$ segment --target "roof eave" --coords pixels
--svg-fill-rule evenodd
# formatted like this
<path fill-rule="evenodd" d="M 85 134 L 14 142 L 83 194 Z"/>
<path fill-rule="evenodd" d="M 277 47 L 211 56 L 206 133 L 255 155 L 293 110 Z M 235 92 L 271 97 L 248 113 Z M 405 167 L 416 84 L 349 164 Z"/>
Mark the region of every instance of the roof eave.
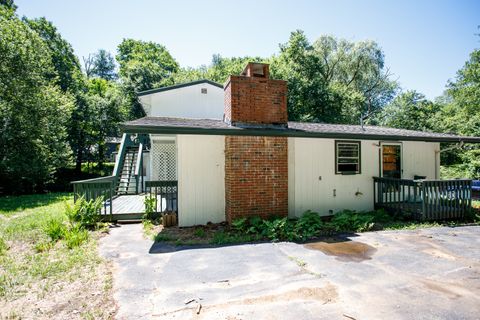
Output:
<path fill-rule="evenodd" d="M 280 129 L 251 129 L 229 128 L 206 128 L 184 127 L 155 126 L 122 124 L 121 127 L 125 133 L 154 134 L 186 134 L 209 135 L 224 135 L 247 136 L 269 136 L 288 137 L 319 138 L 342 139 L 370 140 L 407 141 L 441 142 L 448 143 L 457 143 L 462 141 L 465 143 L 480 143 L 480 138 L 474 137 L 431 137 L 371 134 L 339 133 L 325 132 L 316 132 L 296 130 Z"/>
<path fill-rule="evenodd" d="M 172 90 L 186 87 L 206 83 L 223 89 L 223 87 L 221 84 L 205 79 L 201 80 L 200 80 L 184 83 L 174 85 L 165 87 L 151 89 L 142 91 L 137 93 L 138 98 L 139 97 L 157 93 Z"/>

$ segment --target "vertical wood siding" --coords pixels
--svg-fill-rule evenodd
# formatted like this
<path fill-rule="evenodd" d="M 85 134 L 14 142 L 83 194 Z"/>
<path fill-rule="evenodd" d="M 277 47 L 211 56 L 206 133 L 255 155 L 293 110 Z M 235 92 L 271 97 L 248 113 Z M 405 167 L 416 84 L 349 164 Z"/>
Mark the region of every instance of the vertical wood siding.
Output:
<path fill-rule="evenodd" d="M 225 158 L 224 154 L 225 142 L 225 136 L 177 135 L 178 177 L 178 210 L 179 226 L 190 226 L 209 223 L 207 222 L 217 223 L 225 220 Z"/>
<path fill-rule="evenodd" d="M 373 210 L 374 205 L 373 198 L 373 177 L 380 175 L 379 141 L 361 140 L 361 174 L 349 175 L 335 174 L 335 139 L 289 138 L 289 217 L 299 217 L 307 210 L 312 210 L 318 212 L 322 215 L 328 215 L 344 209 L 349 209 L 358 211 L 367 210 Z M 439 149 L 439 143 L 415 142 L 402 142 L 402 154 L 403 178 L 410 179 L 415 175 L 421 175 L 431 179 L 435 179 L 435 168 L 440 164 L 434 160 L 437 156 L 434 151 Z"/>

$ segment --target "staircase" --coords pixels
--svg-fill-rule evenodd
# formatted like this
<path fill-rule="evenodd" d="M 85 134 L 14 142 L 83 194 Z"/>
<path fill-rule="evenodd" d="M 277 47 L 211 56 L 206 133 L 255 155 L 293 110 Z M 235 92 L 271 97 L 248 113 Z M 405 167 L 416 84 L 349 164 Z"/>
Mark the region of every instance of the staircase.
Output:
<path fill-rule="evenodd" d="M 135 166 L 136 167 L 138 152 L 138 147 L 132 146 L 126 148 L 124 160 L 122 166 L 122 170 L 119 176 L 118 181 L 116 193 L 119 195 L 124 194 L 136 194 Z"/>

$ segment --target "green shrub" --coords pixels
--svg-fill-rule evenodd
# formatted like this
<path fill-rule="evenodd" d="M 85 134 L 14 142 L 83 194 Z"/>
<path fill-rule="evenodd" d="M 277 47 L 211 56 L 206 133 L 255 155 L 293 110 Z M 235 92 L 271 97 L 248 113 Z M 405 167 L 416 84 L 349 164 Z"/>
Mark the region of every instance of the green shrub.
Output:
<path fill-rule="evenodd" d="M 359 212 L 348 210 L 344 210 L 335 214 L 329 224 L 330 227 L 337 231 L 362 232 L 372 230 L 376 224 L 381 223 L 388 223 L 393 221 L 392 217 L 383 210 L 379 210 L 370 212 Z"/>
<path fill-rule="evenodd" d="M 66 232 L 65 233 L 65 240 L 66 246 L 70 249 L 72 249 L 79 246 L 88 240 L 89 236 L 88 231 L 83 228 L 80 225 L 76 224 L 78 225 L 74 225 Z"/>
<path fill-rule="evenodd" d="M 237 219 L 236 219 L 232 221 L 231 226 L 233 230 L 240 232 L 246 232 L 249 226 L 248 221 L 246 217 L 241 218 Z"/>
<path fill-rule="evenodd" d="M 254 216 L 249 219 L 249 224 L 248 228 L 245 232 L 249 234 L 262 234 L 263 231 L 265 227 L 264 220 L 262 219 L 258 216 Z"/>
<path fill-rule="evenodd" d="M 66 203 L 66 208 L 65 212 L 71 224 L 79 223 L 82 227 L 87 228 L 95 228 L 100 220 L 101 216 L 100 213 L 103 207 L 103 198 L 101 197 L 87 201 L 82 196 L 74 203 L 73 207 Z"/>
<path fill-rule="evenodd" d="M 296 241 L 302 239 L 297 232 L 296 227 L 297 220 L 290 220 L 286 217 L 282 218 L 275 218 L 271 220 L 264 220 L 264 229 L 262 235 L 269 239 L 273 241 L 280 241 L 285 240 L 292 241 Z"/>
<path fill-rule="evenodd" d="M 65 226 L 63 223 L 63 221 L 57 218 L 52 218 L 48 220 L 47 220 L 44 226 L 43 225 L 43 230 L 50 238 L 52 242 L 55 242 L 63 238 L 65 234 L 66 230 Z"/>
<path fill-rule="evenodd" d="M 324 228 L 324 224 L 322 218 L 318 213 L 309 210 L 302 214 L 301 218 L 296 221 L 295 230 L 296 234 L 299 239 L 304 241 L 309 239 L 319 234 L 320 231 Z"/>

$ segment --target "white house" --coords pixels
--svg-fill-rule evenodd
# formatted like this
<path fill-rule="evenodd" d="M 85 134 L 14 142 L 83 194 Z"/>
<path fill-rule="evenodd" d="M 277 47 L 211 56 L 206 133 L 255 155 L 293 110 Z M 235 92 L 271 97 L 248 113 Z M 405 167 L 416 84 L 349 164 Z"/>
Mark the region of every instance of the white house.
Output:
<path fill-rule="evenodd" d="M 286 81 L 269 79 L 268 65 L 249 63 L 242 75 L 231 77 L 224 86 L 205 80 L 141 92 L 139 98 L 148 116 L 123 124 L 125 157 L 119 157 L 115 174 L 120 175 L 120 168 L 127 167 L 127 182 L 141 163 L 140 156 L 134 157 L 139 145 L 149 150 L 140 173 L 152 188 L 156 182 L 174 181 L 177 187 L 175 205 L 180 226 L 188 226 L 226 221 L 230 222 L 239 217 L 258 215 L 264 217 L 274 215 L 298 217 L 308 209 L 323 215 L 330 215 L 340 210 L 372 210 L 376 204 L 386 202 L 391 195 L 400 197 L 396 203 L 413 205 L 430 197 L 424 189 L 427 184 L 414 187 L 414 181 L 439 179 L 440 153 L 440 142 L 461 142 L 480 143 L 480 138 L 369 126 L 341 125 L 289 122 L 287 118 L 286 97 Z M 380 186 L 373 177 L 385 178 Z M 133 155 L 128 158 L 127 143 Z"/>

